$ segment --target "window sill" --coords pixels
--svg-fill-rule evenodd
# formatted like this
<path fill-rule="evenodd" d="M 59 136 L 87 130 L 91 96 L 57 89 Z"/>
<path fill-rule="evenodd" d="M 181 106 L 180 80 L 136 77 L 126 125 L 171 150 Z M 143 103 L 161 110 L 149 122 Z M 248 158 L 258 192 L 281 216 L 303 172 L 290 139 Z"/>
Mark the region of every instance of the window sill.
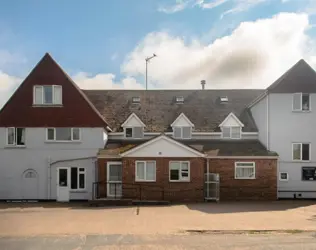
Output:
<path fill-rule="evenodd" d="M 63 105 L 61 104 L 33 104 L 32 107 L 63 107 Z"/>
<path fill-rule="evenodd" d="M 46 140 L 45 143 L 52 144 L 80 144 L 83 142 L 81 141 L 52 141 Z"/>
<path fill-rule="evenodd" d="M 86 189 L 78 190 L 74 189 L 70 189 L 70 192 L 73 193 L 85 193 L 88 191 Z"/>
<path fill-rule="evenodd" d="M 256 178 L 235 178 L 235 180 L 256 180 Z"/>
<path fill-rule="evenodd" d="M 178 182 L 182 183 L 181 182 L 187 183 L 191 181 L 189 180 L 169 180 L 169 182 L 176 183 L 180 183 Z"/>
<path fill-rule="evenodd" d="M 312 161 L 308 160 L 292 160 L 293 163 L 309 163 Z"/>
<path fill-rule="evenodd" d="M 311 110 L 292 110 L 293 113 L 311 113 Z"/>
<path fill-rule="evenodd" d="M 5 148 L 8 149 L 23 149 L 27 147 L 24 145 L 6 145 Z"/>
<path fill-rule="evenodd" d="M 138 183 L 143 182 L 156 182 L 156 180 L 136 180 L 134 181 Z"/>
<path fill-rule="evenodd" d="M 284 182 L 288 182 L 288 179 L 279 179 L 279 181 Z"/>

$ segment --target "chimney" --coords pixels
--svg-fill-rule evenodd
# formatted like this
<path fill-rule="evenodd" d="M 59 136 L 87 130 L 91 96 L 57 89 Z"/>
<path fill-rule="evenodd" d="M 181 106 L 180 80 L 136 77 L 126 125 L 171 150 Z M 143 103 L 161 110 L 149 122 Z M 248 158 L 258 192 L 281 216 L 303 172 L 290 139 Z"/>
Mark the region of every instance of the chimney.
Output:
<path fill-rule="evenodd" d="M 205 80 L 201 80 L 202 90 L 206 89 L 205 88 L 206 81 Z"/>

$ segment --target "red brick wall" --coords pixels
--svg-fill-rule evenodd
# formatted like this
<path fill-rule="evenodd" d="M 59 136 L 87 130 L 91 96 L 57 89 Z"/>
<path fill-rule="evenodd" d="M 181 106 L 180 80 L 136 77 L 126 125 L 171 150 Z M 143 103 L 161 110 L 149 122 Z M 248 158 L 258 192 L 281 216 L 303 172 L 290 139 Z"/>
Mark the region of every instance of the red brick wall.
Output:
<path fill-rule="evenodd" d="M 277 159 L 256 159 L 252 160 L 246 159 L 209 159 L 209 165 L 210 173 L 220 173 L 220 200 L 277 200 Z M 255 171 L 256 179 L 246 180 L 235 179 L 235 161 L 250 162 L 255 162 Z"/>
<path fill-rule="evenodd" d="M 204 193 L 203 189 L 204 183 L 205 159 L 201 158 L 160 158 L 123 158 L 123 196 L 135 199 L 140 199 L 140 195 L 142 200 L 163 200 L 185 202 L 200 201 L 204 201 Z M 156 182 L 135 182 L 135 160 L 156 160 Z M 172 160 L 190 161 L 190 182 L 169 182 L 169 161 Z M 136 184 L 142 184 L 137 186 Z"/>

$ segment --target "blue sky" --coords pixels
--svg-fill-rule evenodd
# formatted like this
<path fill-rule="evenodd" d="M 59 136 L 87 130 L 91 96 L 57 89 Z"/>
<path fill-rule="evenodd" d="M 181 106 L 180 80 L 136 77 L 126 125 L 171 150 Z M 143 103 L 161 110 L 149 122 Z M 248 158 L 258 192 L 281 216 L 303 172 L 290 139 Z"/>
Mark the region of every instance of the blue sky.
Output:
<path fill-rule="evenodd" d="M 150 63 L 151 87 L 193 88 L 202 76 L 211 82 L 216 82 L 215 87 L 264 87 L 298 59 L 303 57 L 314 66 L 316 62 L 313 46 L 316 38 L 316 0 L 310 0 L 160 0 L 44 0 L 17 0 L 13 1 L 2 1 L 0 11 L 0 74 L 0 95 L 6 98 L 28 73 L 45 52 L 49 52 L 56 60 L 75 80 L 83 88 L 110 88 L 115 87 L 138 88 L 144 86 L 144 57 L 157 53 L 158 57 Z M 241 57 L 248 62 L 246 68 L 236 68 L 228 78 L 224 72 L 230 72 L 226 65 Z M 262 35 L 266 40 L 257 51 L 245 51 L 243 39 L 251 44 L 260 43 L 257 39 Z M 263 62 L 259 57 L 273 50 L 280 51 L 281 46 L 282 53 L 276 55 L 273 62 Z M 258 64 L 264 72 L 260 73 L 269 75 L 264 84 L 254 78 L 260 71 L 251 64 Z M 285 46 L 278 45 L 279 33 L 285 35 Z M 282 64 L 277 70 L 269 70 L 267 66 L 274 63 Z M 186 79 L 181 78 L 182 72 L 186 72 Z M 246 86 L 240 86 L 241 82 L 247 82 Z M 240 25 L 245 22 L 252 27 Z M 226 44 L 224 36 L 230 41 Z M 277 31 L 268 31 L 278 27 Z M 260 29 L 267 30 L 261 34 Z M 240 52 L 236 46 L 241 46 Z M 233 59 L 228 58 L 233 55 Z"/>

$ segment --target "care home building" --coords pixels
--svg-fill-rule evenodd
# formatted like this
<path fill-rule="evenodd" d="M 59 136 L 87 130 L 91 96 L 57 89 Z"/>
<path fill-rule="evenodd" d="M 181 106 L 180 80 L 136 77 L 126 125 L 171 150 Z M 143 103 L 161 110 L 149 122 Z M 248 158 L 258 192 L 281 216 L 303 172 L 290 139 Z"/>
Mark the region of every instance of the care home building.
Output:
<path fill-rule="evenodd" d="M 5 200 L 55 200 L 62 201 L 104 198 L 180 201 L 202 201 L 206 199 L 237 200 L 274 200 L 278 198 L 315 198 L 316 164 L 312 145 L 316 139 L 312 130 L 316 124 L 312 109 L 316 104 L 316 72 L 305 62 L 301 60 L 266 90 L 205 90 L 206 81 L 197 84 L 197 90 L 81 90 L 47 53 L 12 96 L 0 112 L 0 199 Z"/>

